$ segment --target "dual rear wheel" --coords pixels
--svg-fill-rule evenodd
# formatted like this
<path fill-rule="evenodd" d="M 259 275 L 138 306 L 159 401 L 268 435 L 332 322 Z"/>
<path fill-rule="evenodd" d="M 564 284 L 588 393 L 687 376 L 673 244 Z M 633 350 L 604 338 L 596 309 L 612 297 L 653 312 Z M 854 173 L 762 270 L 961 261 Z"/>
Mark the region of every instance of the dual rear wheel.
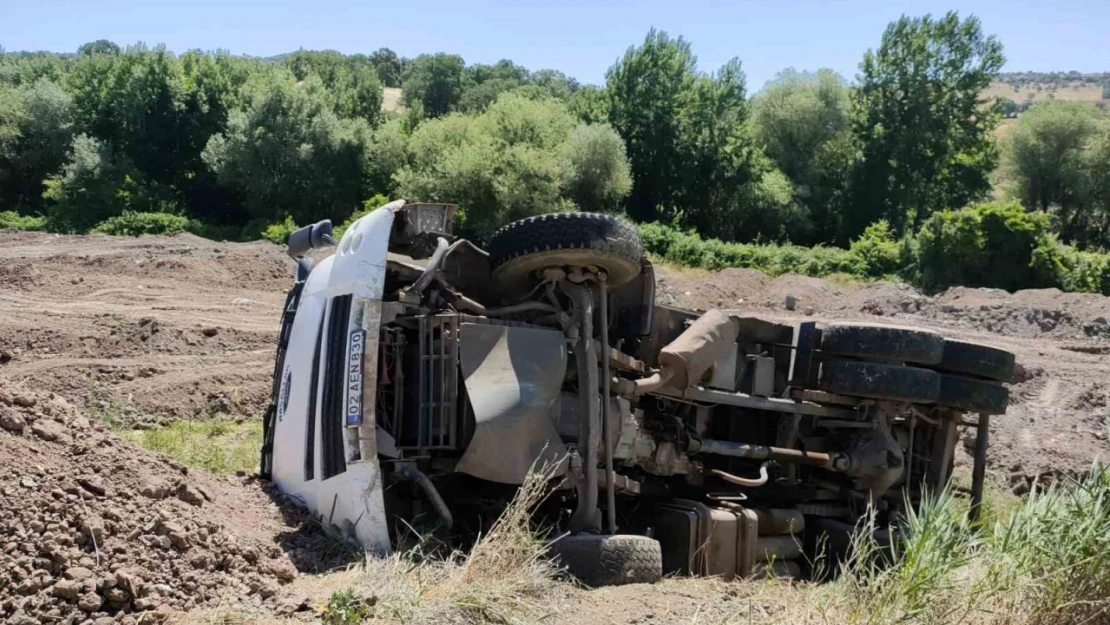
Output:
<path fill-rule="evenodd" d="M 906 327 L 862 324 L 828 324 L 822 328 L 819 346 L 823 358 L 818 377 L 818 385 L 821 390 L 842 395 L 937 405 L 960 410 L 989 414 L 1003 414 L 1008 406 L 1008 391 L 1001 383 L 1010 379 L 1014 366 L 1014 355 L 1010 352 L 986 345 L 945 338 L 932 331 Z"/>

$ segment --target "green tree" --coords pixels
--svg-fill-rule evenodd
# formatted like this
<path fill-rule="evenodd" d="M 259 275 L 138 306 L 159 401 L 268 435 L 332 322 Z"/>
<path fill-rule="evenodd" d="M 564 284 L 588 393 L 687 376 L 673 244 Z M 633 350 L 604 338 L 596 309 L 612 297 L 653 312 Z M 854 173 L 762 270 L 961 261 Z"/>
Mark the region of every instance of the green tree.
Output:
<path fill-rule="evenodd" d="M 457 202 L 464 211 L 463 227 L 467 233 L 482 239 L 498 227 L 512 220 L 559 209 L 563 169 L 557 157 L 558 148 L 574 125 L 573 119 L 558 103 L 534 101 L 508 93 L 479 117 L 471 118 L 457 114 L 421 125 L 413 134 L 410 144 L 412 166 L 397 174 L 402 196 Z"/>
<path fill-rule="evenodd" d="M 529 71 L 507 59 L 503 59 L 492 65 L 482 64 L 475 64 L 465 69 L 465 80 L 472 84 L 479 84 L 492 80 L 510 80 L 521 85 L 529 79 Z"/>
<path fill-rule="evenodd" d="M 1022 106 L 1010 98 L 1005 98 L 1000 100 L 1000 112 L 1003 117 L 1016 117 L 1022 110 Z"/>
<path fill-rule="evenodd" d="M 45 77 L 36 82 L 13 90 L 0 85 L 0 205 L 16 209 L 23 213 L 39 213 L 42 208 L 43 181 L 49 176 L 57 172 L 65 161 L 73 136 L 73 104 L 69 96 L 57 85 Z"/>
<path fill-rule="evenodd" d="M 94 41 L 85 43 L 78 47 L 77 54 L 81 56 L 88 56 L 100 54 L 108 54 L 112 55 L 119 54 L 121 50 L 120 46 L 106 39 L 101 39 Z"/>
<path fill-rule="evenodd" d="M 463 112 L 478 113 L 485 111 L 503 93 L 515 90 L 521 86 L 521 82 L 511 78 L 493 78 L 480 83 L 468 85 L 463 91 L 459 101 L 458 109 Z"/>
<path fill-rule="evenodd" d="M 704 235 L 727 239 L 788 236 L 797 224 L 786 225 L 786 220 L 797 222 L 797 208 L 792 201 L 782 202 L 789 181 L 771 172 L 772 165 L 756 145 L 747 126 L 749 111 L 745 93 L 745 81 L 739 60 L 733 59 L 714 74 L 699 74 L 688 43 L 652 29 L 641 46 L 632 48 L 607 73 L 609 123 L 623 136 L 632 169 L 633 187 L 626 205 L 630 216 L 640 221 L 673 220 L 695 228 Z"/>
<path fill-rule="evenodd" d="M 144 180 L 131 163 L 115 154 L 107 144 L 82 133 L 74 138 L 69 158 L 58 174 L 46 179 L 44 195 L 49 228 L 63 232 L 85 232 L 104 221 L 128 211 L 138 212 L 181 213 L 181 201 L 173 188 Z"/>
<path fill-rule="evenodd" d="M 63 75 L 68 71 L 71 61 L 56 54 L 43 52 L 0 53 L 0 84 L 7 84 L 13 86 L 18 86 L 31 84 L 42 78 L 47 78 L 58 83 Z"/>
<path fill-rule="evenodd" d="M 853 195 L 841 237 L 857 237 L 869 223 L 885 218 L 899 232 L 939 209 L 966 204 L 985 195 L 991 187 L 988 178 L 998 159 L 992 134 L 999 119 L 999 104 L 981 102 L 980 94 L 997 75 L 1004 62 L 1002 46 L 995 37 L 984 35 L 977 17 L 962 19 L 953 11 L 942 17 L 902 18 L 888 26 L 877 51 L 867 51 L 861 64 L 851 126 L 860 156 L 852 179 Z"/>
<path fill-rule="evenodd" d="M 387 121 L 373 132 L 370 144 L 364 155 L 363 172 L 368 187 L 376 193 L 392 198 L 396 189 L 395 175 L 407 164 L 407 146 L 409 138 L 404 128 L 404 120 L 398 118 Z"/>
<path fill-rule="evenodd" d="M 1089 144 L 1099 130 L 1100 118 L 1098 111 L 1086 103 L 1050 100 L 1037 104 L 1019 118 L 1005 144 L 1004 165 L 1009 179 L 1013 181 L 1013 193 L 1027 207 L 1057 214 L 1060 234 L 1067 240 L 1087 240 L 1088 219 L 1096 201 L 1092 194 L 1094 180 L 1091 174 L 1092 155 L 1100 151 L 1096 148 L 1088 155 Z"/>
<path fill-rule="evenodd" d="M 572 114 L 585 123 L 607 123 L 610 118 L 610 107 L 608 94 L 605 89 L 594 85 L 587 85 L 576 90 L 570 97 L 568 103 L 568 108 Z"/>
<path fill-rule="evenodd" d="M 1048 218 L 1045 214 L 1027 212 L 1018 202 L 975 204 L 958 210 L 944 210 L 936 212 L 923 222 L 917 236 L 916 263 L 921 284 L 927 288 L 937 290 L 956 285 L 979 287 L 995 287 L 1010 290 L 1053 286 L 1057 284 L 1061 273 L 1058 245 L 1050 235 Z"/>
<path fill-rule="evenodd" d="M 769 161 L 754 143 L 746 124 L 749 113 L 745 96 L 745 80 L 738 59 L 733 59 L 714 75 L 697 75 L 681 99 L 678 111 L 676 185 L 673 201 L 680 219 L 704 235 L 730 240 L 754 238 L 760 235 L 776 238 L 786 237 L 795 226 L 785 224 L 778 214 L 782 209 L 793 208 L 789 190 L 789 181 L 775 176 L 767 177 L 771 169 Z"/>
<path fill-rule="evenodd" d="M 489 234 L 504 221 L 503 215 L 507 210 L 498 200 L 495 184 L 500 174 L 500 157 L 495 150 L 492 139 L 480 130 L 475 117 L 454 114 L 420 124 L 413 132 L 408 142 L 408 164 L 396 174 L 399 196 L 457 203 L 462 209 L 463 223 L 458 224 L 459 228 L 478 238 Z"/>
<path fill-rule="evenodd" d="M 402 74 L 405 65 L 395 52 L 388 48 L 384 47 L 372 53 L 369 57 L 370 62 L 374 67 L 380 80 L 381 80 L 385 87 L 396 88 L 401 88 Z"/>
<path fill-rule="evenodd" d="M 419 106 L 426 117 L 433 118 L 442 116 L 457 109 L 463 92 L 464 61 L 460 56 L 442 53 L 431 55 L 420 55 L 414 59 L 406 74 L 403 84 L 403 96 L 406 106 L 411 107 Z"/>
<path fill-rule="evenodd" d="M 140 45 L 131 47 L 119 54 L 98 54 L 79 57 L 66 81 L 73 92 L 78 128 L 104 144 L 112 152 L 114 161 L 135 169 L 134 184 L 150 186 L 149 192 L 160 197 L 164 188 L 174 189 L 199 217 L 224 223 L 240 221 L 244 215 L 232 198 L 221 190 L 201 159 L 201 154 L 212 135 L 224 129 L 230 110 L 241 105 L 242 88 L 252 72 L 264 73 L 277 70 L 222 53 L 210 54 L 191 52 L 177 58 L 162 47 L 150 49 Z"/>
<path fill-rule="evenodd" d="M 400 196 L 459 203 L 463 213 L 462 231 L 481 240 L 509 221 L 545 212 L 575 209 L 573 198 L 578 197 L 602 209 L 617 203 L 628 180 L 620 174 L 627 171 L 627 162 L 621 164 L 620 141 L 610 130 L 579 126 L 563 104 L 551 99 L 534 100 L 515 92 L 502 95 L 486 112 L 476 117 L 454 114 L 423 123 L 414 131 L 408 145 L 408 165 L 396 174 Z"/>
<path fill-rule="evenodd" d="M 812 236 L 793 238 L 794 243 L 831 243 L 838 239 L 840 214 L 851 166 L 851 156 L 849 128 L 849 90 L 841 77 L 831 70 L 824 69 L 814 73 L 802 73 L 790 69 L 781 73 L 752 99 L 752 126 L 757 140 L 778 168 L 792 181 L 795 200 L 807 210 L 812 227 Z"/>
<path fill-rule="evenodd" d="M 186 115 L 184 102 L 186 89 L 180 61 L 162 46 L 151 49 L 139 44 L 118 55 L 100 54 L 80 57 L 68 79 L 73 92 L 79 128 L 103 142 L 120 157 L 134 163 L 145 176 L 157 183 L 171 185 L 188 171 L 187 163 L 194 154 L 189 154 L 189 144 L 181 141 L 191 121 Z"/>
<path fill-rule="evenodd" d="M 607 94 L 609 98 L 609 121 L 624 139 L 632 168 L 633 186 L 627 205 L 628 215 L 638 221 L 652 221 L 662 217 L 661 211 L 676 205 L 676 195 L 681 175 L 679 119 L 684 99 L 691 90 L 696 78 L 696 60 L 687 42 L 681 38 L 672 39 L 664 32 L 651 29 L 641 46 L 629 48 L 624 55 L 607 73 Z"/>
<path fill-rule="evenodd" d="M 371 59 L 363 55 L 345 56 L 333 50 L 317 51 L 300 50 L 286 58 L 286 62 L 297 79 L 303 81 L 310 75 L 316 75 L 321 79 L 331 100 L 331 108 L 340 117 L 347 118 L 354 117 L 363 118 L 372 125 L 377 125 L 381 115 L 382 103 L 382 85 Z"/>
<path fill-rule="evenodd" d="M 46 180 L 44 197 L 48 202 L 48 214 L 51 228 L 60 231 L 85 231 L 107 218 L 122 213 L 124 207 L 117 193 L 124 182 L 125 174 L 113 161 L 113 156 L 105 144 L 82 133 L 74 138 L 69 159 L 59 174 Z"/>
<path fill-rule="evenodd" d="M 527 69 L 508 60 L 503 59 L 492 65 L 476 64 L 466 68 L 464 79 L 464 88 L 460 99 L 459 110 L 466 112 L 480 112 L 485 110 L 503 93 L 520 89 L 526 85 L 531 86 L 530 74 Z M 532 93 L 525 94 L 536 99 L 546 96 L 538 88 Z"/>
<path fill-rule="evenodd" d="M 219 181 L 239 197 L 251 216 L 273 222 L 289 216 L 297 223 L 309 223 L 326 217 L 337 222 L 351 213 L 371 192 L 365 179 L 365 159 L 372 131 L 364 119 L 339 119 L 331 109 L 329 96 L 320 79 L 314 75 L 301 82 L 288 73 L 280 72 L 251 83 L 247 106 L 230 113 L 226 130 L 210 139 L 202 158 L 218 177 Z"/>
<path fill-rule="evenodd" d="M 596 212 L 609 212 L 617 210 L 620 202 L 631 190 L 631 175 L 623 140 L 608 124 L 592 125 L 581 123 L 571 132 L 564 146 L 564 154 L 566 171 L 564 175 L 566 195 L 582 210 Z"/>
<path fill-rule="evenodd" d="M 184 147 L 183 170 L 179 171 L 172 184 L 187 198 L 187 207 L 191 215 L 208 223 L 223 225 L 241 224 L 246 218 L 246 212 L 234 196 L 219 184 L 216 176 L 203 161 L 202 154 L 211 137 L 222 132 L 226 127 L 230 111 L 245 105 L 243 88 L 256 68 L 254 63 L 224 52 L 212 54 L 190 51 L 180 57 L 184 87 L 182 96 L 183 116 L 186 121 L 179 139 Z"/>
<path fill-rule="evenodd" d="M 1100 124 L 1099 129 L 1088 141 L 1084 151 L 1084 168 L 1088 175 L 1088 183 L 1087 192 L 1091 207 L 1085 219 L 1087 226 L 1084 232 L 1086 236 L 1083 242 L 1106 248 L 1110 247 L 1110 122 L 1105 121 Z M 1110 294 L 1103 289 L 1103 294 Z"/>
<path fill-rule="evenodd" d="M 569 102 L 574 95 L 582 88 L 576 79 L 567 77 L 563 72 L 550 69 L 543 69 L 532 73 L 527 81 L 529 85 L 545 96 L 557 99 L 564 102 Z"/>

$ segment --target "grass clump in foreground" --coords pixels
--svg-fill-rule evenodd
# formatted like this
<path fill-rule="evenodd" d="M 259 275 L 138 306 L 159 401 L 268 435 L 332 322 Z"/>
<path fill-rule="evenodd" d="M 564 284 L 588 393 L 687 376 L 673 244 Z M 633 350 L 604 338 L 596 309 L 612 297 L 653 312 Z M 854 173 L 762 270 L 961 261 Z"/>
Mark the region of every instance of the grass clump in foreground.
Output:
<path fill-rule="evenodd" d="M 348 625 L 362 622 L 443 623 L 467 624 L 533 622 L 551 614 L 553 602 L 561 587 L 554 580 L 559 567 L 545 557 L 545 543 L 530 525 L 531 513 L 546 494 L 551 471 L 539 471 L 531 475 L 493 527 L 467 553 L 456 553 L 444 559 L 428 558 L 415 551 L 395 554 L 386 558 L 368 558 L 363 566 L 319 578 L 314 591 L 330 592 L 322 611 L 324 623 Z"/>
<path fill-rule="evenodd" d="M 262 442 L 262 427 L 259 420 L 253 419 L 240 423 L 224 416 L 201 420 L 177 421 L 163 428 L 140 430 L 126 430 L 119 433 L 121 437 L 149 450 L 163 453 L 189 466 L 217 473 L 232 473 L 238 471 L 252 473 L 256 471 Z"/>
<path fill-rule="evenodd" d="M 600 604 L 635 601 L 651 592 L 698 599 L 699 608 L 688 614 L 673 613 L 675 622 L 711 625 L 726 623 L 797 623 L 1027 625 L 1097 624 L 1110 622 L 1110 469 L 1097 466 L 1085 479 L 1032 493 L 1021 505 L 999 511 L 978 525 L 967 522 L 964 501 L 945 491 L 905 519 L 896 551 L 878 545 L 866 531 L 855 540 L 855 554 L 843 567 L 838 580 L 827 583 L 786 583 L 775 581 L 723 582 L 701 579 L 671 579 L 655 586 L 587 593 L 555 579 L 557 568 L 544 557 L 544 544 L 528 526 L 530 505 L 542 497 L 544 479 L 527 486 L 495 528 L 468 553 L 444 560 L 422 559 L 410 553 L 366 561 L 365 567 L 318 578 L 316 592 L 331 593 L 324 611 L 324 622 L 346 625 L 363 622 L 444 623 L 521 623 L 572 617 L 581 602 Z M 718 610 L 740 595 L 746 599 L 738 612 Z M 616 616 L 623 612 L 609 604 L 606 612 Z"/>
<path fill-rule="evenodd" d="M 801 586 L 796 592 L 810 593 L 807 603 L 833 622 L 860 623 L 947 623 L 1055 625 L 1110 622 L 1110 469 L 1098 465 L 1087 476 L 1072 484 L 1059 484 L 1033 494 L 1009 514 L 1001 514 L 980 526 L 967 523 L 964 508 L 949 492 L 940 495 L 906 519 L 898 552 L 881 550 L 864 532 L 855 542 L 855 553 L 836 582 L 822 586 Z"/>

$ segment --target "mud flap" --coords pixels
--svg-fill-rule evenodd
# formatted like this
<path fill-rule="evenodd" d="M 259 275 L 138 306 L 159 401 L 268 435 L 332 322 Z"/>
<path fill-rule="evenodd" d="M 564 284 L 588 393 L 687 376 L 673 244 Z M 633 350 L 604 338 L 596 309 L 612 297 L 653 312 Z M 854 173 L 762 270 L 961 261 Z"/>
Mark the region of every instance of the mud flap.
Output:
<path fill-rule="evenodd" d="M 455 470 L 483 479 L 506 484 L 522 484 L 531 467 L 560 462 L 555 475 L 564 474 L 567 450 L 554 426 L 559 414 L 560 391 L 566 371 L 567 351 L 564 335 L 559 331 L 463 323 L 460 329 L 460 361 L 465 385 L 475 417 L 474 435 Z"/>

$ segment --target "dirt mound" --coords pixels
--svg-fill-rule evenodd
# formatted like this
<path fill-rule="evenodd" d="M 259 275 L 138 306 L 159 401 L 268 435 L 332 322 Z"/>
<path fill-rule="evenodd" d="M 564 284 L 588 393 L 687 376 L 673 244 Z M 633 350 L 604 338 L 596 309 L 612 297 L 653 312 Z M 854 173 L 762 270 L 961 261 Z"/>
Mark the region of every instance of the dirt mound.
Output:
<path fill-rule="evenodd" d="M 95 416 L 109 414 L 115 423 L 152 427 L 170 420 L 220 414 L 244 419 L 258 417 L 266 399 L 281 302 L 291 281 L 293 264 L 278 246 L 267 243 L 220 243 L 185 234 L 168 237 L 63 236 L 0 231 L 0 378 L 56 392 Z"/>
<path fill-rule="evenodd" d="M 1096 294 L 1064 293 L 1056 289 L 1031 289 L 1011 293 L 998 289 L 954 287 L 934 296 L 927 296 L 905 284 L 875 283 L 860 288 L 844 303 L 831 303 L 834 309 L 858 311 L 877 316 L 900 316 L 909 315 L 936 320 L 949 325 L 976 329 L 1007 336 L 1110 339 L 1110 298 Z"/>
<path fill-rule="evenodd" d="M 787 310 L 787 298 L 793 301 L 793 309 L 810 315 L 842 317 L 860 316 L 901 317 L 933 320 L 947 326 L 974 329 L 1007 336 L 1110 340 L 1110 298 L 1097 294 L 1065 293 L 1055 289 L 1031 289 L 1011 293 L 998 289 L 954 287 L 932 297 L 905 283 L 878 282 L 863 284 L 841 284 L 791 273 L 772 278 L 755 269 L 727 269 L 717 272 L 671 268 L 657 268 L 657 293 L 662 303 L 702 310 L 724 308 Z"/>
<path fill-rule="evenodd" d="M 657 271 L 657 295 L 662 303 L 694 309 L 759 307 L 783 309 L 788 295 L 794 298 L 796 310 L 803 310 L 817 307 L 842 298 L 845 293 L 844 289 L 828 281 L 795 274 L 786 274 L 773 279 L 756 269 L 732 268 L 713 273 L 697 270 L 678 270 L 670 268 Z"/>
<path fill-rule="evenodd" d="M 319 559 L 323 539 L 301 513 L 275 499 L 250 479 L 211 476 L 124 443 L 58 395 L 30 391 L 0 381 L 0 532 L 5 545 L 0 560 L 0 611 L 9 623 L 76 622 L 107 617 L 119 622 L 135 622 L 135 616 L 148 611 L 186 610 L 201 606 L 230 605 L 272 613 L 285 605 L 282 586 L 295 578 L 299 568 L 308 569 L 328 565 Z"/>

